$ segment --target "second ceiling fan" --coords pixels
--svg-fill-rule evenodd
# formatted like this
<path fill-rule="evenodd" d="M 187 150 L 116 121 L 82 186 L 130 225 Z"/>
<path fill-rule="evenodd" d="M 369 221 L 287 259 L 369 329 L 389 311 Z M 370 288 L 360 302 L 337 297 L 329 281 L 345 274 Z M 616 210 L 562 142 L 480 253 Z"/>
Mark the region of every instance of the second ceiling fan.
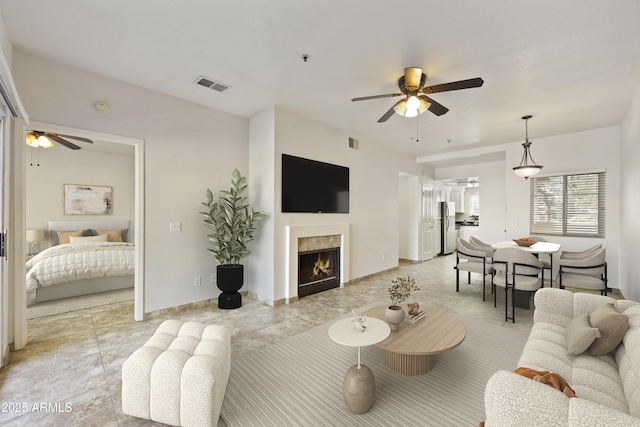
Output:
<path fill-rule="evenodd" d="M 425 86 L 427 76 L 423 73 L 421 68 L 413 67 L 405 68 L 405 74 L 398 79 L 399 93 L 387 94 L 353 98 L 352 101 L 359 101 L 391 97 L 405 96 L 393 106 L 378 120 L 378 124 L 386 121 L 395 113 L 407 117 L 414 117 L 422 113 L 427 110 L 438 116 L 442 115 L 449 111 L 447 108 L 435 101 L 426 94 L 428 94 L 473 88 L 482 86 L 484 82 L 482 78 L 476 78 L 429 86 Z"/>
<path fill-rule="evenodd" d="M 26 136 L 26 144 L 36 148 L 38 147 L 47 148 L 54 145 L 52 141 L 54 141 L 64 146 L 73 150 L 79 150 L 81 147 L 67 140 L 68 138 L 87 143 L 94 143 L 90 139 L 69 135 L 58 134 L 50 132 L 45 132 L 33 130 L 28 130 Z"/>

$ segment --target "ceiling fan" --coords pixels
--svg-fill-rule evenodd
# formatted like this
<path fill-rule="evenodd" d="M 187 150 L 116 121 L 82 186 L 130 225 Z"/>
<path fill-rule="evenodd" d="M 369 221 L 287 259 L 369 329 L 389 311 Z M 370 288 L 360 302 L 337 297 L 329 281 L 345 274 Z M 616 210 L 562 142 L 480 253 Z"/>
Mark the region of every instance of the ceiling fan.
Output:
<path fill-rule="evenodd" d="M 353 98 L 352 101 L 359 101 L 390 97 L 405 96 L 404 98 L 392 106 L 378 121 L 378 123 L 385 122 L 395 113 L 405 117 L 414 117 L 428 110 L 439 117 L 450 110 L 427 96 L 428 94 L 451 91 L 477 87 L 481 87 L 484 82 L 482 78 L 476 78 L 429 86 L 424 87 L 427 77 L 420 68 L 415 67 L 405 68 L 405 74 L 398 79 L 398 85 L 401 93 L 396 93 Z"/>
<path fill-rule="evenodd" d="M 32 130 L 28 130 L 26 136 L 26 144 L 35 148 L 39 147 L 46 148 L 52 147 L 54 145 L 52 141 L 54 141 L 64 146 L 73 150 L 79 150 L 81 147 L 63 138 L 68 138 L 87 143 L 92 143 L 94 142 L 86 138 L 69 135 L 58 134 L 50 132 L 45 132 Z"/>

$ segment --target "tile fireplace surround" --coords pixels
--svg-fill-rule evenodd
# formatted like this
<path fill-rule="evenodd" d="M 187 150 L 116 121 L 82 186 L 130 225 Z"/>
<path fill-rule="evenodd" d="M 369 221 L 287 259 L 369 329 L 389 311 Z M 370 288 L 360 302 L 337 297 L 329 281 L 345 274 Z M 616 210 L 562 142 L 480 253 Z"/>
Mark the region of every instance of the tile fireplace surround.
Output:
<path fill-rule="evenodd" d="M 349 280 L 349 224 L 342 223 L 332 224 L 292 225 L 286 227 L 286 283 L 287 287 L 286 292 L 286 303 L 294 301 L 298 298 L 298 254 L 299 250 L 319 249 L 323 247 L 310 247 L 326 244 L 323 242 L 329 242 L 333 247 L 337 247 L 334 242 L 339 240 L 340 254 L 340 286 L 343 287 Z M 303 239 L 304 248 L 299 248 L 299 239 Z M 328 240 L 321 238 L 331 236 Z"/>

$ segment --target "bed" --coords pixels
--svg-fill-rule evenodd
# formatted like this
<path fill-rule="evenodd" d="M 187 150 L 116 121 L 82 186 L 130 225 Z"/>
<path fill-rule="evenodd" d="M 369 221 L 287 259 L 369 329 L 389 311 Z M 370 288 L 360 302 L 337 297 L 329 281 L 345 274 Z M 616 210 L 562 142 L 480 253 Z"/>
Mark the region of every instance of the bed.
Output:
<path fill-rule="evenodd" d="M 43 302 L 130 288 L 134 287 L 135 247 L 129 240 L 129 220 L 103 220 L 101 221 L 49 221 L 49 239 L 51 246 L 37 254 L 27 262 L 26 288 L 27 292 L 27 305 L 31 306 Z"/>

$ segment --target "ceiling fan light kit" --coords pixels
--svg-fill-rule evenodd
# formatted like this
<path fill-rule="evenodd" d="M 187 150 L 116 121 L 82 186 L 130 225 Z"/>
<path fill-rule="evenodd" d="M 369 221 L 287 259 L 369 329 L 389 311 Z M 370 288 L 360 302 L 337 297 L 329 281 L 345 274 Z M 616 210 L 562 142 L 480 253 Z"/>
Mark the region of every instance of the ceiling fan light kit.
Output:
<path fill-rule="evenodd" d="M 86 138 L 69 135 L 65 135 L 48 132 L 37 131 L 33 130 L 27 130 L 26 137 L 26 144 L 35 148 L 49 148 L 55 145 L 53 141 L 73 150 L 79 150 L 81 147 L 67 140 L 69 138 L 88 143 L 92 143 L 94 142 Z"/>
<path fill-rule="evenodd" d="M 54 146 L 53 142 L 43 135 L 38 136 L 28 132 L 26 139 L 26 144 L 32 147 L 37 148 L 49 148 Z"/>
<path fill-rule="evenodd" d="M 536 164 L 533 159 L 530 152 L 531 141 L 528 138 L 528 120 L 533 117 L 531 115 L 527 115 L 522 117 L 523 120 L 525 120 L 525 126 L 526 132 L 525 137 L 525 141 L 522 145 L 524 149 L 523 155 L 520 163 L 518 167 L 513 167 L 513 171 L 517 176 L 525 178 L 526 181 L 529 177 L 537 175 L 543 167 L 543 166 Z"/>
<path fill-rule="evenodd" d="M 396 93 L 353 98 L 353 102 L 365 100 L 403 96 L 405 97 L 399 101 L 388 110 L 378 121 L 380 123 L 387 121 L 394 113 L 404 117 L 415 117 L 423 113 L 428 110 L 438 116 L 445 114 L 449 110 L 426 95 L 427 94 L 457 90 L 478 87 L 482 86 L 484 82 L 481 78 L 476 78 L 425 87 L 427 76 L 422 72 L 422 68 L 414 67 L 405 68 L 405 74 L 398 79 L 398 86 L 401 93 Z"/>

